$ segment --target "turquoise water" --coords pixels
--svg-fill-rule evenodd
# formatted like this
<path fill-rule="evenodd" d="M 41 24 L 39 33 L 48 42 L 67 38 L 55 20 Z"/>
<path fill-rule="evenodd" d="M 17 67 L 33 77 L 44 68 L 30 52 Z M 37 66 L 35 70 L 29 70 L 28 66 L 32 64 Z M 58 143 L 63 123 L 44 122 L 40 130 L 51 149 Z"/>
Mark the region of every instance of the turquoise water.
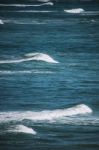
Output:
<path fill-rule="evenodd" d="M 5 3 L 0 1 L 0 150 L 32 150 L 64 150 L 68 149 L 73 150 L 99 150 L 99 100 L 98 101 L 99 93 L 99 20 L 99 6 L 98 2 L 64 2 L 60 3 L 56 2 L 50 2 L 46 3 L 42 2 L 29 2 L 24 1 L 21 3 L 15 2 Z M 82 12 L 78 12 L 79 8 L 83 10 Z M 68 9 L 70 13 L 66 12 Z"/>

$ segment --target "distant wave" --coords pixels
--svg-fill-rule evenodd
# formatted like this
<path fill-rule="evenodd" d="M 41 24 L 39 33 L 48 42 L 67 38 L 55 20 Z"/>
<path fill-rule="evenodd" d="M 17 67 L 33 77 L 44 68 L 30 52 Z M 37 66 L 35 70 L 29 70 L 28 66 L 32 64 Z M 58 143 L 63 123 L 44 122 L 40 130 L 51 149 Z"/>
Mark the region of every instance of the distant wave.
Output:
<path fill-rule="evenodd" d="M 47 5 L 53 6 L 54 4 L 51 2 L 47 2 L 45 3 L 36 5 L 28 4 L 0 4 L 0 6 L 11 7 L 33 7 L 31 6 L 36 7 Z"/>
<path fill-rule="evenodd" d="M 28 53 L 30 54 L 26 54 L 25 57 L 25 58 L 14 60 L 4 60 L 0 61 L 0 64 L 7 64 L 16 63 L 20 63 L 28 61 L 33 61 L 31 60 L 38 61 L 42 61 L 50 63 L 59 63 L 59 62 L 55 60 L 51 57 L 49 55 L 41 53 Z"/>
<path fill-rule="evenodd" d="M 84 12 L 84 9 L 80 8 L 74 8 L 76 9 L 64 10 L 64 11 L 68 13 L 80 13 Z"/>
<path fill-rule="evenodd" d="M 28 127 L 23 125 L 16 125 L 12 127 L 9 128 L 11 129 L 8 129 L 8 132 L 23 133 L 26 133 L 36 135 L 36 131 L 31 128 Z"/>
<path fill-rule="evenodd" d="M 4 24 L 4 23 L 0 18 L 0 24 Z"/>
<path fill-rule="evenodd" d="M 52 110 L 48 110 L 37 112 L 28 111 L 22 112 L 0 112 L 0 122 L 5 122 L 17 120 L 17 121 L 21 121 L 25 119 L 28 119 L 34 121 L 40 121 L 49 120 L 49 121 L 57 119 L 61 119 L 65 117 L 76 116 L 74 115 L 79 115 L 83 114 L 84 115 L 90 113 L 92 113 L 92 109 L 87 106 L 88 105 L 82 104 L 81 105 L 77 105 L 71 108 L 63 109 Z"/>

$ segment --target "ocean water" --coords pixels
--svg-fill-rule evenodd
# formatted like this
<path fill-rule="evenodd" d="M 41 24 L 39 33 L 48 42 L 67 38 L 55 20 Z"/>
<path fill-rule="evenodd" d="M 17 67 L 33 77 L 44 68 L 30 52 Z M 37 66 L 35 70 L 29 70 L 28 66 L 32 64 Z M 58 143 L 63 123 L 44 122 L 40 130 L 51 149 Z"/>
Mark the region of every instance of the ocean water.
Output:
<path fill-rule="evenodd" d="M 69 150 L 99 150 L 99 5 L 98 1 L 59 1 L 28 1 L 14 1 L 0 1 L 0 150 Z"/>

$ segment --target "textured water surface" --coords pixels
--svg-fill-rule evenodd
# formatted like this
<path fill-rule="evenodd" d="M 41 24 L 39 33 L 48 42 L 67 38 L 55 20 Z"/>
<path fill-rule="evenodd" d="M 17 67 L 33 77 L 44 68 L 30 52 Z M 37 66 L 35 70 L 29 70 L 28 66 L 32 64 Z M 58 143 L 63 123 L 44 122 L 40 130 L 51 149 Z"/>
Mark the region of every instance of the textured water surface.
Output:
<path fill-rule="evenodd" d="M 68 149 L 73 150 L 99 150 L 99 73 L 99 6 L 98 2 L 65 2 L 50 2 L 24 1 L 20 2 L 10 1 L 11 2 L 0 1 L 0 150 L 31 150 L 29 149 L 37 150 L 64 150 Z"/>

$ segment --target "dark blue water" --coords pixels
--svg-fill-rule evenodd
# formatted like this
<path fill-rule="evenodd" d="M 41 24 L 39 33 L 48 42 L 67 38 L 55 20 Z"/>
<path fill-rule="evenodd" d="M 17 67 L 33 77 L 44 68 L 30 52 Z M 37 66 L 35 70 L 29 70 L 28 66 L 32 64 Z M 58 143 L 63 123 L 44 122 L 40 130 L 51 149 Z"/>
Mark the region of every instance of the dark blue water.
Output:
<path fill-rule="evenodd" d="M 61 150 L 59 149 L 66 150 L 68 149 L 73 150 L 99 150 L 99 2 L 64 2 L 60 3 L 56 2 L 46 4 L 42 2 L 33 2 L 31 1 L 19 3 L 14 1 L 9 3 L 0 2 L 0 150 Z M 72 13 L 65 12 L 64 10 L 70 10 L 74 9 Z M 79 8 L 83 9 L 83 12 L 77 12 Z"/>

